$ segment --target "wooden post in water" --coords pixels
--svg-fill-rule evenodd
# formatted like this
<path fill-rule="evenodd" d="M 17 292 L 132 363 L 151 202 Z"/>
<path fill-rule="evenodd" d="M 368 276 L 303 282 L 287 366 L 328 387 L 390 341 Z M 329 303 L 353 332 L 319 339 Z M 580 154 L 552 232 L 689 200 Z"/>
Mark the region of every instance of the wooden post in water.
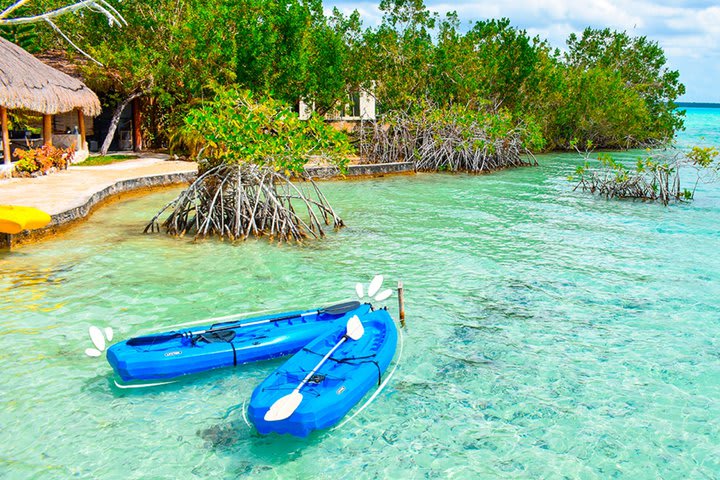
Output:
<path fill-rule="evenodd" d="M 399 312 L 399 316 L 401 327 L 406 327 L 405 321 L 404 298 L 404 291 L 403 282 L 399 280 L 398 285 L 398 294 Z"/>

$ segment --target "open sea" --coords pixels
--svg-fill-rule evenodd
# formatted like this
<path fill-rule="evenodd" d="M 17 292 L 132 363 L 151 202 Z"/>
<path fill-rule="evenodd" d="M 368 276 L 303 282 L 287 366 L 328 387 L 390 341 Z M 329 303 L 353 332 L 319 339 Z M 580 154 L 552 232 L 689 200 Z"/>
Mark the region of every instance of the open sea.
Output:
<path fill-rule="evenodd" d="M 146 221 L 181 189 L 173 189 L 111 204 L 63 236 L 0 255 L 0 479 L 332 478 L 629 479 L 720 479 L 720 183 L 700 185 L 693 203 L 668 206 L 628 201 L 611 201 L 574 191 L 567 177 L 581 161 L 573 154 L 540 155 L 540 166 L 480 175 L 427 174 L 321 184 L 325 194 L 349 226 L 323 240 L 282 246 L 259 239 L 236 245 L 213 240 L 201 242 L 141 233 Z M 256 385 L 282 363 L 278 360 L 218 371 L 154 389 L 118 389 L 105 358 L 87 358 L 88 326 L 113 327 L 116 341 L 153 328 L 238 312 L 308 308 L 354 296 L 355 282 L 367 283 L 376 273 L 386 275 L 385 287 L 404 281 L 408 324 L 399 365 L 389 385 L 368 408 L 340 429 L 315 433 L 306 439 L 258 435 L 244 420 L 245 405 Z M 720 109 L 688 109 L 687 130 L 679 135 L 679 144 L 720 145 Z M 387 303 L 396 316 L 395 296 Z"/>

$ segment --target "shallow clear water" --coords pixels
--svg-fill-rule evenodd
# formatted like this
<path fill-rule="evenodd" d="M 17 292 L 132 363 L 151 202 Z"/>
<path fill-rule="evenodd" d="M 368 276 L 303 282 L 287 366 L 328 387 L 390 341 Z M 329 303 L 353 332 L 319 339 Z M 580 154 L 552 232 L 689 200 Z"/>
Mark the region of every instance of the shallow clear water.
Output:
<path fill-rule="evenodd" d="M 140 233 L 145 221 L 179 190 L 173 190 L 109 205 L 65 236 L 0 255 L 0 362 L 0 477 L 7 478 L 327 478 L 720 478 L 720 185 L 701 185 L 695 203 L 667 208 L 642 203 L 607 201 L 576 192 L 566 178 L 578 162 L 573 155 L 541 156 L 540 166 L 482 176 L 430 175 L 323 184 L 323 188 L 349 226 L 326 239 L 299 247 L 252 241 L 236 246 L 214 241 L 199 243 Z M 405 283 L 408 320 L 404 357 L 391 384 L 368 409 L 341 430 L 317 433 L 305 440 L 255 434 L 243 421 L 242 406 L 256 386 L 280 361 L 227 370 L 156 389 L 131 391 L 114 388 L 107 362 L 86 357 L 88 325 L 113 326 L 119 339 L 149 328 L 241 311 L 307 307 L 352 296 L 355 282 L 368 282 L 376 272 Z M 704 131 L 713 132 L 706 142 L 720 144 L 720 111 L 690 111 L 684 142 L 696 142 Z"/>

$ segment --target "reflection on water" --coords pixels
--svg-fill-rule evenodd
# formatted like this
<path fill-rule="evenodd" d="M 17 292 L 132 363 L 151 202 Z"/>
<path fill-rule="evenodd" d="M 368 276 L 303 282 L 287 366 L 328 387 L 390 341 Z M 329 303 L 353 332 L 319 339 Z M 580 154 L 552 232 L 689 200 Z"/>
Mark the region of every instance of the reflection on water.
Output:
<path fill-rule="evenodd" d="M 0 312 L 4 310 L 16 311 L 31 310 L 38 310 L 44 312 L 48 312 L 62 308 L 63 302 L 50 305 L 43 302 L 46 292 L 54 285 L 64 282 L 73 269 L 72 265 L 61 265 L 56 267 L 40 268 L 27 268 L 23 266 L 18 266 L 7 260 L 3 260 L 0 253 L 0 295 L 12 297 L 13 301 L 0 303 Z M 0 316 L 0 322 L 2 322 L 2 316 Z M 8 256 L 13 254 L 4 254 Z"/>
<path fill-rule="evenodd" d="M 7 478 L 293 478 L 297 477 L 380 478 L 720 478 L 720 322 L 720 231 L 720 185 L 701 185 L 695 203 L 667 208 L 633 202 L 610 202 L 573 191 L 565 179 L 577 164 L 574 156 L 541 156 L 540 167 L 480 176 L 420 175 L 379 180 L 324 184 L 324 190 L 349 227 L 303 247 L 271 245 L 255 239 L 242 245 L 141 235 L 142 226 L 177 190 L 109 205 L 63 237 L 0 256 L 0 328 L 3 368 L 0 378 L 0 476 Z M 85 357 L 88 325 L 112 326 L 120 339 L 142 330 L 236 312 L 307 307 L 352 296 L 356 284 L 378 273 L 405 283 L 408 322 L 404 361 L 387 389 L 367 410 L 340 430 L 315 433 L 305 440 L 256 434 L 243 421 L 243 406 L 257 384 L 282 362 L 278 360 L 207 374 L 150 390 L 122 390 L 114 387 L 106 362 Z"/>

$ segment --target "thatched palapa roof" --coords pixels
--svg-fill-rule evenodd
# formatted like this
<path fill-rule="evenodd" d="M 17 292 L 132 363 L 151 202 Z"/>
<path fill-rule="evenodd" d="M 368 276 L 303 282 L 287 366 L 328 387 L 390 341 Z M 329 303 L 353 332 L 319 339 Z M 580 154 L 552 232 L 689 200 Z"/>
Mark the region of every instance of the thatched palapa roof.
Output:
<path fill-rule="evenodd" d="M 52 115 L 67 112 L 81 107 L 85 115 L 96 116 L 100 113 L 101 107 L 98 97 L 82 82 L 45 64 L 18 46 L 0 37 L 0 105 L 10 109 L 22 109 Z"/>

